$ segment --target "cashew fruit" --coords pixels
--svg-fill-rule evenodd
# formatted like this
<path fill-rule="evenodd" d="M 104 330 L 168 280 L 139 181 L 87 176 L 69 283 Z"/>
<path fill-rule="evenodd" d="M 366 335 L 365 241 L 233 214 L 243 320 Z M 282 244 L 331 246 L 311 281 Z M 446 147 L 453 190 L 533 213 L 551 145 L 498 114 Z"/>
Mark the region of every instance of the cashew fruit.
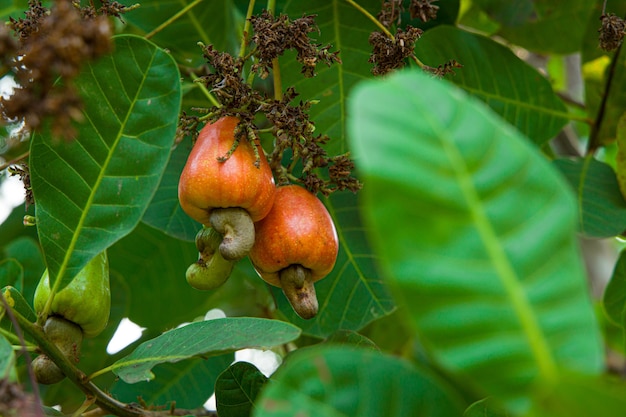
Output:
<path fill-rule="evenodd" d="M 275 185 L 271 170 L 260 144 L 255 139 L 254 144 L 245 139 L 239 140 L 236 149 L 228 156 L 235 143 L 235 130 L 239 122 L 239 118 L 227 116 L 205 126 L 200 132 L 181 174 L 178 187 L 178 196 L 181 207 L 193 219 L 204 225 L 213 227 L 224 236 L 225 243 L 220 248 L 223 257 L 228 260 L 237 260 L 246 256 L 254 242 L 254 231 L 253 222 L 262 219 L 270 210 L 274 201 Z"/>
<path fill-rule="evenodd" d="M 281 288 L 297 314 L 306 319 L 314 317 L 319 309 L 313 284 L 331 272 L 335 264 L 338 252 L 338 238 L 332 218 L 321 201 L 307 190 L 296 185 L 288 185 L 277 188 L 274 204 L 269 214 L 263 219 L 255 224 L 256 239 L 249 256 L 255 269 L 262 279 L 270 284 Z"/>
<path fill-rule="evenodd" d="M 104 330 L 108 322 L 111 302 L 109 274 L 109 265 L 106 250 L 92 259 L 73 279 L 68 285 L 54 295 L 51 305 L 51 314 L 62 317 L 80 326 L 85 337 L 95 337 Z M 47 269 L 43 274 L 35 291 L 34 306 L 36 314 L 42 314 L 51 292 L 49 276 Z"/>
<path fill-rule="evenodd" d="M 79 362 L 83 333 L 82 329 L 76 324 L 59 316 L 50 316 L 46 321 L 43 330 L 50 341 L 54 343 L 65 356 L 75 363 Z M 32 363 L 33 371 L 38 382 L 45 384 L 53 384 L 61 381 L 65 376 L 59 367 L 44 353 L 35 358 Z"/>

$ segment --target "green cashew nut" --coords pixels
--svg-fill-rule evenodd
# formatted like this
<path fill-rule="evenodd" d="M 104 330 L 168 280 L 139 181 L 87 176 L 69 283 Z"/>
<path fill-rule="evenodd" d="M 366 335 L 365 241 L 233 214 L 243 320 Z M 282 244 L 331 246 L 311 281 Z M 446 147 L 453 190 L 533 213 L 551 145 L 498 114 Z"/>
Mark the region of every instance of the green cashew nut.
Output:
<path fill-rule="evenodd" d="M 67 286 L 55 294 L 51 306 L 51 314 L 60 316 L 80 326 L 86 338 L 94 337 L 105 329 L 109 319 L 111 299 L 110 293 L 109 268 L 107 255 L 106 250 L 92 259 L 76 276 Z M 39 314 L 43 312 L 51 292 L 48 271 L 45 270 L 35 291 L 34 302 L 35 312 Z"/>
<path fill-rule="evenodd" d="M 190 265 L 186 272 L 186 281 L 193 287 L 199 290 L 209 290 L 217 288 L 223 284 L 229 277 L 236 262 L 224 259 L 221 253 L 218 249 L 222 241 L 222 237 L 218 232 L 211 228 L 203 228 L 198 233 L 196 237 L 196 243 L 199 253 L 199 257 L 198 261 Z"/>
<path fill-rule="evenodd" d="M 83 337 L 83 333 L 81 329 L 78 325 L 59 316 L 52 316 L 47 319 L 43 329 L 46 335 L 59 349 L 68 358 L 75 363 L 79 361 L 80 357 L 80 351 Z M 44 384 L 52 384 L 57 383 L 64 379 L 65 375 L 57 365 L 45 354 L 42 354 L 34 359 L 32 363 L 33 371 L 38 382 Z"/>

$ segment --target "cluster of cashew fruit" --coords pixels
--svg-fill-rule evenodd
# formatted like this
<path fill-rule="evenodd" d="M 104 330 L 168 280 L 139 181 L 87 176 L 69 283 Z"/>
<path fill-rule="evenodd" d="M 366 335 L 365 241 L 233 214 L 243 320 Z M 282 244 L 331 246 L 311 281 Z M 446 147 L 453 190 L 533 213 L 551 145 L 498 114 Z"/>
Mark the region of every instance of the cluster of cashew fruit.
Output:
<path fill-rule="evenodd" d="M 270 166 L 259 143 L 241 140 L 235 150 L 226 158 L 231 151 L 235 140 L 235 130 L 240 120 L 234 117 L 224 117 L 202 128 L 180 177 L 178 193 L 181 206 L 186 213 L 205 227 L 195 236 L 200 259 L 188 268 L 186 278 L 190 285 L 203 290 L 216 288 L 226 281 L 236 261 L 248 255 L 259 276 L 268 283 L 281 288 L 297 314 L 306 320 L 317 315 L 318 305 L 313 283 L 323 278 L 334 268 L 338 250 L 338 239 L 332 219 L 322 202 L 304 188 L 294 185 L 276 187 Z"/>
<path fill-rule="evenodd" d="M 51 301 L 49 315 L 45 320 L 43 330 L 49 340 L 55 344 L 64 355 L 74 363 L 79 361 L 82 341 L 84 337 L 88 338 L 95 337 L 105 329 L 109 318 L 111 301 L 109 275 L 109 267 L 106 252 L 102 252 L 91 260 L 73 279 L 68 285 L 54 295 Z M 45 354 L 41 354 L 32 362 L 33 370 L 38 382 L 45 384 L 53 384 L 61 381 L 65 376 L 59 367 Z M 47 269 L 42 276 L 36 289 L 34 299 L 34 305 L 35 311 L 38 315 L 45 314 L 45 307 L 51 295 L 49 275 Z"/>

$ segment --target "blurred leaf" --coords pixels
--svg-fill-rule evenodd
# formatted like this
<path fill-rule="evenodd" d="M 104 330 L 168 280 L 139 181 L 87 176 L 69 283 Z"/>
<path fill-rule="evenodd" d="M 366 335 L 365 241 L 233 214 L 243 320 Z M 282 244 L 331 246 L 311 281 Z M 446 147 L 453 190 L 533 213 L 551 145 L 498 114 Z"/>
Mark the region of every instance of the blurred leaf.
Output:
<path fill-rule="evenodd" d="M 190 263 L 197 261 L 198 253 L 194 243 L 185 242 L 166 236 L 161 232 L 141 223 L 132 233 L 112 246 L 108 251 L 111 273 L 121 276 L 128 287 L 128 293 L 130 300 L 128 315 L 129 319 L 141 326 L 159 332 L 173 327 L 184 321 L 189 321 L 207 311 L 205 303 L 207 298 L 206 292 L 197 291 L 188 285 L 185 279 L 185 272 Z M 159 306 L 157 310 L 145 306 Z"/>
<path fill-rule="evenodd" d="M 4 336 L 0 334 L 0 380 L 4 379 L 9 377 L 13 370 L 15 365 L 15 355 L 11 344 Z"/>
<path fill-rule="evenodd" d="M 338 330 L 325 339 L 325 343 L 331 344 L 335 344 L 346 345 L 349 347 L 367 348 L 378 351 L 379 349 L 373 341 L 366 337 L 356 332 L 349 330 Z"/>
<path fill-rule="evenodd" d="M 22 265 L 24 276 L 24 284 L 22 289 L 20 290 L 25 299 L 32 303 L 35 289 L 45 269 L 43 258 L 38 243 L 33 238 L 26 236 L 22 236 L 12 241 L 4 247 L 4 254 L 9 258 L 15 258 Z"/>
<path fill-rule="evenodd" d="M 622 196 L 617 181 L 616 174 L 610 166 L 591 157 L 581 159 L 558 159 L 553 161 L 554 166 L 563 174 L 570 184 L 576 196 L 578 208 L 578 230 L 586 236 L 596 238 L 616 236 L 626 230 L 626 202 Z"/>
<path fill-rule="evenodd" d="M 259 392 L 268 379 L 252 364 L 247 362 L 236 362 L 220 374 L 215 384 L 216 406 L 220 417 L 246 417 L 250 416 L 252 411 L 255 407 L 255 400 Z"/>
<path fill-rule="evenodd" d="M 136 226 L 158 186 L 169 156 L 176 129 L 181 96 L 178 70 L 170 55 L 144 39 L 132 36 L 115 37 L 115 53 L 86 66 L 75 83 L 84 101 L 84 123 L 78 126 L 78 137 L 70 142 L 56 140 L 48 136 L 36 135 L 31 142 L 30 164 L 32 188 L 36 198 L 37 228 L 50 275 L 51 284 L 60 280 L 59 291 L 96 255 L 127 234 Z"/>
<path fill-rule="evenodd" d="M 601 372 L 603 359 L 599 331 L 588 295 L 575 232 L 576 204 L 563 179 L 527 140 L 506 125 L 482 104 L 451 85 L 420 72 L 407 72 L 393 75 L 385 80 L 363 84 L 351 99 L 350 140 L 366 187 L 363 191 L 364 209 L 373 239 L 386 271 L 397 282 L 397 295 L 411 316 L 423 344 L 436 362 L 483 394 L 495 396 L 516 413 L 527 410 L 532 392 L 558 383 L 561 369 L 592 374 Z M 382 142 L 381 137 L 394 138 Z"/>
<path fill-rule="evenodd" d="M 4 287 L 8 285 L 15 287 L 19 291 L 21 291 L 23 287 L 24 275 L 24 271 L 22 266 L 16 259 L 12 258 L 8 258 L 0 261 L 0 286 Z"/>
<path fill-rule="evenodd" d="M 537 399 L 531 415 L 539 417 L 552 417 L 556 416 L 579 417 L 597 416 L 608 417 L 622 417 L 626 408 L 626 386 L 623 380 L 611 380 L 603 378 L 594 378 L 577 375 L 567 375 L 560 383 L 553 387 L 554 389 Z"/>
<path fill-rule="evenodd" d="M 605 289 L 603 297 L 603 305 L 605 313 L 611 322 L 619 326 L 623 329 L 626 329 L 625 315 L 626 313 L 626 251 L 623 250 L 620 254 L 609 282 Z"/>
<path fill-rule="evenodd" d="M 558 133 L 568 121 L 568 114 L 565 106 L 553 91 L 549 82 L 535 69 L 520 59 L 508 48 L 488 38 L 448 26 L 440 26 L 425 33 L 416 44 L 415 54 L 425 64 L 436 67 L 452 59 L 457 60 L 464 67 L 455 70 L 456 74 L 448 79 L 485 102 L 499 115 L 516 127 L 536 144 L 541 145 Z"/>
<path fill-rule="evenodd" d="M 145 381 L 132 384 L 127 384 L 122 381 L 115 382 L 110 392 L 119 400 L 125 402 L 135 402 L 139 397 L 149 405 L 169 407 L 169 403 L 174 401 L 177 408 L 195 409 L 203 406 L 213 393 L 215 382 L 222 371 L 231 364 L 234 359 L 233 353 L 204 359 L 192 359 L 178 364 L 162 364 L 154 371 L 156 378 L 150 381 Z"/>
<path fill-rule="evenodd" d="M 409 416 L 448 417 L 461 416 L 463 408 L 455 393 L 436 377 L 405 362 L 369 349 L 358 350 L 338 347 L 309 348 L 293 352 L 272 377 L 260 395 L 254 417 L 268 417 L 310 415 L 332 417 L 362 417 L 369 416 L 402 417 Z"/>
<path fill-rule="evenodd" d="M 497 34 L 514 44 L 535 52 L 544 53 L 565 54 L 572 53 L 578 50 L 583 40 L 584 32 L 579 29 L 585 26 L 592 12 L 593 2 L 588 0 L 522 0 L 512 1 L 490 0 L 473 0 L 473 3 L 478 5 L 493 19 L 502 24 Z"/>
<path fill-rule="evenodd" d="M 304 78 L 301 73 L 301 64 L 296 61 L 294 54 L 286 54 L 280 60 L 282 82 L 284 87 L 294 86 L 300 95 L 296 100 L 320 100 L 311 109 L 309 113 L 316 126 L 316 132 L 328 135 L 332 139 L 325 147 L 332 155 L 347 152 L 345 128 L 347 95 L 358 81 L 372 77 L 370 70 L 372 65 L 367 62 L 371 52 L 371 47 L 367 41 L 371 32 L 377 29 L 375 25 L 348 3 L 343 1 L 319 2 L 290 1 L 284 10 L 293 19 L 312 14 L 317 15 L 315 21 L 320 30 L 320 34 L 315 34 L 316 42 L 323 45 L 332 44 L 331 52 L 340 50 L 341 65 L 318 65 L 315 78 Z M 375 16 L 380 9 L 381 4 L 380 0 L 359 0 L 358 4 Z"/>
<path fill-rule="evenodd" d="M 255 318 L 225 318 L 192 323 L 165 333 L 153 339 L 143 343 L 130 355 L 116 362 L 111 366 L 111 370 L 126 383 L 134 383 L 145 380 L 151 380 L 154 376 L 150 370 L 156 365 L 168 362 L 173 363 L 196 356 L 213 355 L 230 352 L 245 348 L 266 348 L 290 342 L 300 336 L 300 329 L 288 323 L 274 320 Z"/>
<path fill-rule="evenodd" d="M 305 320 L 296 315 L 280 289 L 272 288 L 278 307 L 288 320 L 301 328 L 304 334 L 324 338 L 339 329 L 345 329 L 358 331 L 372 321 L 392 312 L 395 305 L 386 284 L 378 273 L 375 256 L 372 252 L 365 234 L 366 230 L 361 221 L 357 208 L 357 200 L 354 194 L 347 192 L 333 194 L 325 203 L 334 220 L 340 243 L 339 253 L 334 269 L 328 276 L 315 284 L 319 305 L 319 311 L 316 317 L 310 320 Z"/>
<path fill-rule="evenodd" d="M 175 238 L 188 241 L 194 241 L 196 233 L 200 230 L 201 225 L 190 218 L 182 209 L 178 200 L 178 186 L 179 178 L 188 156 L 191 149 L 191 145 L 190 141 L 186 140 L 180 143 L 172 153 L 159 187 L 154 196 L 143 217 L 143 222 L 162 231 L 166 234 Z"/>
<path fill-rule="evenodd" d="M 463 417 L 513 417 L 507 411 L 502 409 L 501 405 L 492 397 L 488 397 L 475 402 L 468 407 L 464 412 Z"/>
<path fill-rule="evenodd" d="M 210 0 L 205 0 L 200 2 L 180 17 L 150 38 L 163 48 L 169 49 L 179 62 L 190 67 L 197 66 L 202 63 L 202 49 L 197 45 L 200 41 L 206 45 L 212 44 L 219 50 L 225 50 L 231 52 L 238 52 L 241 29 L 243 22 L 242 16 L 238 13 L 231 0 L 214 1 Z M 192 4 L 193 0 L 146 0 L 141 2 L 141 7 L 124 15 L 124 20 L 136 27 L 145 34 L 153 31 L 179 12 L 185 7 Z"/>
<path fill-rule="evenodd" d="M 28 7 L 28 0 L 0 0 L 0 18 L 3 22 L 8 20 L 9 17 L 12 17 L 16 19 L 24 17 L 24 12 Z"/>

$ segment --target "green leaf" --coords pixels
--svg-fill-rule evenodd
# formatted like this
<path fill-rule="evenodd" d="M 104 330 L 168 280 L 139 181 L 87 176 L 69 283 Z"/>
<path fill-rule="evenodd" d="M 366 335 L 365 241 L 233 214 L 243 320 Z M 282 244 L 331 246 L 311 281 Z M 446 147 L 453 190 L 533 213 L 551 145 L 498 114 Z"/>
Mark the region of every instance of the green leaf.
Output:
<path fill-rule="evenodd" d="M 198 3 L 184 14 L 156 33 L 150 39 L 162 47 L 171 51 L 179 62 L 192 67 L 202 64 L 202 50 L 197 44 L 202 41 L 205 45 L 213 44 L 218 50 L 238 52 L 240 28 L 244 20 L 234 6 L 232 0 L 225 0 L 217 1 L 205 0 Z M 152 32 L 186 7 L 193 4 L 192 0 L 147 0 L 141 2 L 141 7 L 124 15 L 124 20 L 136 27 L 145 34 Z"/>
<path fill-rule="evenodd" d="M 603 305 L 605 313 L 611 322 L 626 330 L 626 322 L 624 321 L 626 312 L 626 251 L 622 251 L 614 268 L 609 282 L 605 289 L 603 297 Z"/>
<path fill-rule="evenodd" d="M 191 359 L 182 363 L 172 364 L 168 363 L 162 364 L 154 370 L 156 378 L 150 381 L 145 381 L 132 384 L 127 384 L 122 381 L 115 382 L 111 390 L 111 394 L 120 401 L 127 402 L 135 402 L 139 397 L 148 405 L 169 407 L 173 400 L 177 408 L 195 409 L 203 406 L 213 393 L 215 382 L 222 371 L 230 365 L 234 359 L 233 353 L 205 359 Z"/>
<path fill-rule="evenodd" d="M 367 349 L 363 350 L 335 347 L 304 349 L 291 354 L 273 376 L 261 394 L 254 417 L 270 417 L 308 415 L 332 417 L 364 417 L 369 416 L 402 417 L 409 416 L 448 417 L 461 416 L 463 408 L 457 396 L 441 381 L 433 375 L 396 358 Z"/>
<path fill-rule="evenodd" d="M 528 141 L 505 124 L 482 104 L 451 85 L 420 72 L 406 71 L 377 82 L 364 83 L 351 98 L 350 140 L 366 186 L 362 192 L 364 209 L 376 248 L 388 275 L 395 280 L 399 300 L 411 317 L 422 342 L 435 361 L 453 375 L 466 381 L 481 394 L 494 396 L 515 412 L 527 411 L 533 391 L 558 383 L 561 369 L 593 374 L 601 372 L 603 358 L 599 332 L 587 290 L 575 232 L 576 206 L 571 193 L 562 178 Z"/>
<path fill-rule="evenodd" d="M 596 238 L 616 236 L 626 230 L 626 203 L 620 191 L 615 173 L 610 166 L 591 157 L 575 159 L 558 159 L 553 161 L 554 166 L 562 172 L 576 195 L 578 210 L 578 230 L 586 236 Z"/>
<path fill-rule="evenodd" d="M 29 321 L 31 322 L 35 322 L 37 318 L 35 313 L 30 305 L 24 298 L 18 289 L 14 287 L 10 286 L 6 286 L 1 290 L 5 299 L 13 309 L 19 313 Z"/>
<path fill-rule="evenodd" d="M 502 24 L 498 34 L 510 42 L 535 52 L 559 54 L 566 54 L 575 52 L 580 48 L 585 32 L 580 29 L 586 25 L 593 7 L 593 1 L 585 0 L 527 0 L 519 1 L 483 0 L 474 0 L 489 16 Z"/>
<path fill-rule="evenodd" d="M 111 368 L 115 374 L 127 383 L 133 383 L 154 378 L 151 372 L 152 367 L 161 363 L 169 362 L 173 363 L 199 355 L 213 355 L 230 352 L 245 348 L 266 348 L 290 342 L 300 336 L 300 329 L 290 324 L 274 320 L 255 318 L 225 318 L 192 323 L 165 333 L 153 339 L 143 343 L 130 355 L 114 363 Z"/>
<path fill-rule="evenodd" d="M 51 136 L 37 135 L 32 139 L 30 161 L 32 187 L 36 198 L 37 228 L 51 279 L 57 290 L 63 288 L 93 257 L 130 232 L 136 226 L 158 186 L 169 156 L 176 129 L 181 97 L 178 70 L 170 55 L 144 39 L 132 36 L 115 37 L 115 53 L 91 64 L 87 64 L 75 83 L 84 101 L 84 122 L 78 126 L 78 136 L 70 142 L 55 140 Z"/>
<path fill-rule="evenodd" d="M 357 197 L 351 193 L 334 193 L 325 203 L 335 223 L 340 243 L 339 253 L 333 271 L 325 278 L 315 283 L 319 306 L 319 311 L 316 317 L 310 320 L 304 320 L 295 313 L 280 289 L 272 288 L 278 307 L 288 320 L 300 327 L 305 334 L 323 338 L 339 329 L 360 330 L 372 321 L 391 313 L 396 308 L 390 292 L 378 271 L 376 258 L 369 244 L 357 207 Z"/>
<path fill-rule="evenodd" d="M 236 362 L 219 375 L 215 385 L 216 405 L 220 417 L 246 417 L 250 416 L 252 411 L 255 407 L 255 400 L 259 392 L 268 379 L 253 365 L 247 362 Z"/>
<path fill-rule="evenodd" d="M 493 397 L 488 397 L 475 402 L 466 409 L 462 417 L 513 417 L 506 410 L 502 409 L 501 404 L 495 401 Z"/>
<path fill-rule="evenodd" d="M 374 350 L 379 350 L 375 343 L 370 339 L 360 334 L 350 330 L 338 330 L 325 339 L 325 343 L 345 345 L 350 347 L 361 348 L 368 348 Z"/>
<path fill-rule="evenodd" d="M 178 198 L 178 184 L 181 173 L 186 163 L 191 147 L 191 142 L 186 140 L 180 143 L 172 153 L 161 182 L 152 200 L 143 217 L 142 221 L 151 226 L 162 231 L 166 234 L 175 238 L 188 241 L 194 241 L 197 232 L 202 226 L 185 214 L 180 205 Z"/>
<path fill-rule="evenodd" d="M 0 261 L 0 286 L 5 286 L 9 285 L 15 287 L 18 291 L 22 290 L 23 286 L 24 276 L 24 270 L 21 264 L 14 258 L 4 259 L 5 260 Z"/>
<path fill-rule="evenodd" d="M 452 59 L 456 60 L 464 66 L 454 71 L 455 75 L 448 78 L 454 83 L 484 101 L 498 114 L 517 128 L 535 143 L 541 145 L 556 135 L 569 120 L 566 108 L 553 91 L 549 82 L 535 69 L 520 59 L 508 48 L 488 38 L 448 26 L 440 26 L 425 33 L 415 45 L 415 55 L 427 65 L 436 67 Z"/>
<path fill-rule="evenodd" d="M 4 253 L 6 257 L 16 259 L 22 266 L 24 277 L 24 283 L 23 287 L 20 291 L 26 300 L 33 301 L 34 291 L 44 271 L 45 267 L 40 248 L 36 240 L 27 236 L 22 236 L 12 241 L 4 247 Z"/>
<path fill-rule="evenodd" d="M 0 334 L 0 380 L 6 379 L 12 374 L 15 364 L 15 355 L 11 344 L 4 336 Z"/>

